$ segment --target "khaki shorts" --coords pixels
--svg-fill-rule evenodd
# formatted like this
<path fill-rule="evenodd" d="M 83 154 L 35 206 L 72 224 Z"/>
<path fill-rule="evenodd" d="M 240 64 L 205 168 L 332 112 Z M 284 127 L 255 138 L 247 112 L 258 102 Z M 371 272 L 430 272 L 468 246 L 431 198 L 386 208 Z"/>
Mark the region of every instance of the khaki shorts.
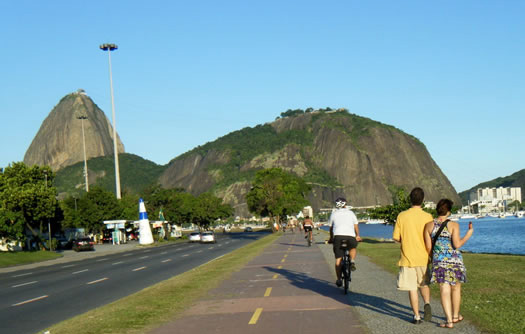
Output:
<path fill-rule="evenodd" d="M 400 269 L 397 281 L 397 289 L 404 291 L 412 291 L 417 289 L 422 286 L 426 286 L 425 279 L 426 266 L 421 266 L 417 267 L 400 267 Z"/>

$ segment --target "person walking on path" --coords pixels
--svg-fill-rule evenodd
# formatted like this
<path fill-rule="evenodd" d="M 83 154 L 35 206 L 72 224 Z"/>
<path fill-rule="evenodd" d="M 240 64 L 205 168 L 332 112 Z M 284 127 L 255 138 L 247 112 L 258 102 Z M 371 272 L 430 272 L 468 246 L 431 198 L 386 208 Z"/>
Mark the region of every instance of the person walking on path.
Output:
<path fill-rule="evenodd" d="M 428 253 L 426 248 L 423 234 L 426 224 L 433 220 L 433 216 L 422 210 L 422 205 L 424 198 L 424 192 L 421 188 L 417 187 L 411 191 L 410 196 L 411 208 L 400 213 L 397 218 L 393 233 L 393 239 L 401 244 L 401 250 L 400 259 L 398 263 L 400 269 L 397 282 L 397 289 L 403 291 L 408 291 L 409 299 L 414 315 L 413 324 L 421 324 L 421 318 L 419 312 L 419 303 L 418 288 L 424 301 L 424 320 L 428 322 L 432 317 L 430 302 L 430 291 L 425 279 L 425 273 L 428 261 Z"/>
<path fill-rule="evenodd" d="M 341 242 L 348 239 L 350 251 L 349 252 L 351 261 L 350 268 L 352 271 L 356 270 L 355 262 L 357 242 L 361 241 L 359 234 L 358 220 L 354 212 L 346 207 L 346 198 L 340 197 L 335 200 L 336 205 L 336 209 L 332 212 L 329 220 L 330 228 L 330 238 L 328 242 L 333 244 L 333 250 L 335 257 L 336 284 L 339 288 L 342 284 L 341 275 L 341 265 L 344 251 L 341 247 Z"/>
<path fill-rule="evenodd" d="M 446 322 L 440 324 L 440 327 L 449 328 L 453 328 L 454 324 L 463 320 L 463 316 L 460 315 L 461 293 L 461 285 L 466 282 L 466 271 L 461 253 L 458 249 L 471 237 L 473 233 L 472 222 L 469 223 L 469 229 L 463 238 L 460 238 L 459 223 L 447 220 L 454 202 L 448 199 L 441 199 L 436 206 L 438 217 L 434 220 L 426 224 L 424 231 L 424 236 L 425 242 L 428 252 L 432 252 L 432 267 L 430 283 L 440 283 L 441 302 L 446 318 Z M 440 234 L 436 236 L 440 228 L 444 223 L 445 225 Z M 435 239 L 434 246 L 432 240 Z"/>

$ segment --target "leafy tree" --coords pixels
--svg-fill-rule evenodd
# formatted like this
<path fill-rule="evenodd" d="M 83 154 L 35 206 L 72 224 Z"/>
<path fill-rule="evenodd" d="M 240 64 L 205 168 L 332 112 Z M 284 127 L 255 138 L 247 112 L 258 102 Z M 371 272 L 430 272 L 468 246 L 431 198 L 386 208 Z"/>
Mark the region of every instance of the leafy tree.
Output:
<path fill-rule="evenodd" d="M 246 196 L 247 203 L 250 212 L 279 221 L 279 216 L 294 214 L 300 211 L 309 202 L 305 198 L 310 188 L 302 179 L 279 168 L 271 168 L 258 171 L 255 177 L 252 188 Z"/>
<path fill-rule="evenodd" d="M 0 238 L 9 241 L 15 241 L 24 239 L 24 221 L 23 217 L 20 212 L 12 212 L 0 207 Z"/>
<path fill-rule="evenodd" d="M 78 227 L 85 228 L 87 232 L 96 232 L 101 233 L 104 228 L 103 220 L 113 220 L 122 218 L 123 210 L 122 204 L 118 201 L 113 193 L 97 186 L 91 186 L 89 192 L 83 194 L 80 198 L 76 200 L 76 209 L 75 206 L 75 199 L 70 197 L 63 201 L 62 205 L 64 212 L 64 221 L 63 225 L 66 227 Z M 138 204 L 134 204 L 136 209 Z"/>
<path fill-rule="evenodd" d="M 406 192 L 404 188 L 396 187 L 391 190 L 392 194 L 393 204 L 388 205 L 369 210 L 371 219 L 383 219 L 386 223 L 391 224 L 395 224 L 397 217 L 399 213 L 410 208 L 411 204 L 409 196 Z"/>
<path fill-rule="evenodd" d="M 233 214 L 233 208 L 229 205 L 222 203 L 222 199 L 215 196 L 210 193 L 203 193 L 196 198 L 195 204 L 193 208 L 193 222 L 200 226 L 203 229 L 207 229 L 212 223 L 218 219 L 223 218 L 227 218 Z"/>
<path fill-rule="evenodd" d="M 29 167 L 21 162 L 17 162 L 0 171 L 0 230 L 1 236 L 9 240 L 14 240 L 23 241 L 24 237 L 22 230 L 25 226 L 31 231 L 36 238 L 40 239 L 44 226 L 47 227 L 49 222 L 54 221 L 58 211 L 58 203 L 56 199 L 57 194 L 56 189 L 53 185 L 55 175 L 48 166 L 35 166 Z"/>

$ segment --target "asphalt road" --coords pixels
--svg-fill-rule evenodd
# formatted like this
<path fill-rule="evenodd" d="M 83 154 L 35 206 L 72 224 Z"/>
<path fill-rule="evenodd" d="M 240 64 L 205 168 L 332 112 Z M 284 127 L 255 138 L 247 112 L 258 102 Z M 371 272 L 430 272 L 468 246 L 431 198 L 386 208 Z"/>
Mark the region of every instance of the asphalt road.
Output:
<path fill-rule="evenodd" d="M 15 271 L 0 274 L 0 321 L 2 333 L 20 334 L 36 333 L 54 324 L 124 297 L 189 270 L 226 254 L 264 236 L 264 233 L 234 233 L 223 235 L 217 235 L 217 244 L 180 243 L 157 247 L 144 248 L 113 254 L 53 265 Z"/>

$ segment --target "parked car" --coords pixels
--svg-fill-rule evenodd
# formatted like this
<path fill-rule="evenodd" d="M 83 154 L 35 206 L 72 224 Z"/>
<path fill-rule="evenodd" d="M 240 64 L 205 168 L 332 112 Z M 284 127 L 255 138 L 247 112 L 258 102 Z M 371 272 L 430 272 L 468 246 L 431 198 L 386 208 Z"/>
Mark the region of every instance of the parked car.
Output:
<path fill-rule="evenodd" d="M 252 227 L 248 227 L 250 226 L 246 227 L 245 226 L 244 232 L 253 232 L 253 231 Z"/>
<path fill-rule="evenodd" d="M 56 238 L 57 240 L 57 245 L 58 249 L 63 250 L 71 250 L 73 245 L 73 240 L 70 240 L 63 236 L 61 236 Z"/>
<path fill-rule="evenodd" d="M 200 242 L 201 240 L 201 236 L 200 232 L 191 232 L 189 236 L 189 242 L 193 243 L 194 242 Z"/>
<path fill-rule="evenodd" d="M 93 251 L 95 250 L 94 246 L 94 242 L 89 238 L 87 237 L 83 237 L 85 238 L 75 239 L 73 243 L 72 249 L 77 252 L 82 251 Z"/>
<path fill-rule="evenodd" d="M 102 242 L 105 243 L 112 243 L 113 239 L 112 237 L 112 233 L 110 232 L 104 232 L 102 239 Z"/>
<path fill-rule="evenodd" d="M 200 242 L 203 243 L 216 243 L 216 241 L 215 234 L 211 231 L 207 231 L 202 233 L 201 234 L 201 238 Z"/>

